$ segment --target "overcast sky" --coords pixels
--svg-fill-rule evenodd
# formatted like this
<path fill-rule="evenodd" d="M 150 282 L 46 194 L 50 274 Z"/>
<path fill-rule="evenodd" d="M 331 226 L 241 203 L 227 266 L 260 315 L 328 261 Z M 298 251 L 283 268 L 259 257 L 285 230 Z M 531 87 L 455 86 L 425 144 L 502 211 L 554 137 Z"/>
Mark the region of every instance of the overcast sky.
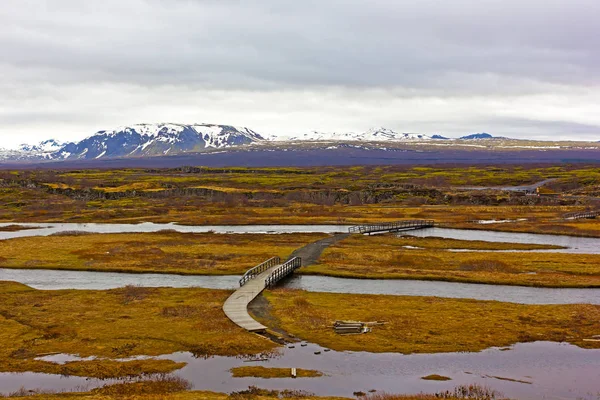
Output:
<path fill-rule="evenodd" d="M 49 138 L 64 140 L 82 139 L 99 130 L 141 122 L 203 122 L 246 126 L 264 135 L 299 134 L 312 130 L 360 132 L 379 125 L 402 132 L 440 133 L 452 136 L 484 131 L 503 136 L 549 139 L 600 139 L 600 1 L 596 0 L 243 0 L 1 0 L 0 23 L 0 147 Z"/>

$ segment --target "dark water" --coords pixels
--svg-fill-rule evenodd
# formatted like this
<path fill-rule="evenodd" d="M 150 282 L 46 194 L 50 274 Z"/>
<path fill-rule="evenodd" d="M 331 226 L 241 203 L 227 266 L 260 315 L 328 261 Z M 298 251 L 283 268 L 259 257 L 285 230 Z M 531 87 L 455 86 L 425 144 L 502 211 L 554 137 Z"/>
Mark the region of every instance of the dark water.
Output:
<path fill-rule="evenodd" d="M 600 390 L 600 350 L 585 350 L 571 345 L 547 342 L 538 342 L 526 344 L 518 344 L 505 351 L 495 348 L 476 353 L 446 353 L 405 355 L 393 353 L 335 352 L 325 352 L 323 348 L 310 344 L 305 347 L 285 348 L 280 356 L 265 362 L 246 362 L 242 359 L 227 357 L 215 357 L 208 359 L 195 359 L 188 352 L 159 357 L 189 363 L 186 367 L 174 374 L 192 382 L 194 389 L 227 392 L 242 390 L 252 385 L 268 389 L 293 389 L 309 391 L 321 396 L 340 396 L 353 397 L 353 392 L 375 390 L 393 393 L 431 393 L 449 389 L 462 384 L 478 383 L 502 392 L 506 396 L 523 400 L 534 399 L 595 399 Z M 102 386 L 106 382 L 28 373 L 24 374 L 0 374 L 0 392 L 8 392 L 16 390 L 23 386 L 57 390 L 74 390 L 84 385 L 88 388 Z M 229 370 L 234 367 L 260 365 L 267 367 L 317 369 L 325 374 L 323 378 L 285 379 L 231 378 Z M 419 378 L 432 374 L 438 374 L 450 377 L 453 381 L 443 382 L 425 381 Z M 519 380 L 527 383 L 502 380 L 497 377 Z M 314 355 L 315 351 L 321 351 L 321 355 Z"/>
<path fill-rule="evenodd" d="M 600 289 L 563 289 L 541 288 L 495 285 L 468 284 L 434 281 L 350 279 L 320 276 L 300 275 L 296 274 L 282 282 L 285 287 L 315 292 L 425 296 L 433 296 L 451 298 L 465 298 L 481 300 L 491 300 L 527 304 L 572 304 L 577 303 L 600 304 Z M 0 269 L 0 280 L 19 282 L 40 290 L 76 289 L 83 290 L 105 290 L 131 285 L 150 287 L 199 287 L 213 289 L 234 289 L 238 287 L 240 276 L 188 276 L 168 274 L 138 274 L 99 272 L 46 270 Z"/>

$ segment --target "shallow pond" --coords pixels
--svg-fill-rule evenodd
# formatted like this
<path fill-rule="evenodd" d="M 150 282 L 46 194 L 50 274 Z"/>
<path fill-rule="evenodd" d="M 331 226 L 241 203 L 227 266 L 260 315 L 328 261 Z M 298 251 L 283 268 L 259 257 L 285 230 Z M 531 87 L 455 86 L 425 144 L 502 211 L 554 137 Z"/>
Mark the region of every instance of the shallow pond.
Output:
<path fill-rule="evenodd" d="M 439 392 L 463 384 L 478 383 L 502 392 L 506 396 L 523 400 L 534 399 L 595 399 L 600 389 L 600 350 L 585 350 L 571 345 L 547 342 L 537 342 L 525 344 L 517 344 L 507 349 L 492 348 L 478 353 L 450 353 L 405 355 L 392 353 L 330 352 L 314 344 L 283 349 L 281 355 L 264 362 L 248 362 L 240 358 L 216 357 L 205 359 L 194 358 L 190 353 L 181 353 L 160 357 L 189 363 L 186 367 L 174 374 L 192 382 L 194 389 L 227 392 L 243 390 L 252 385 L 268 389 L 293 389 L 309 391 L 321 396 L 340 396 L 353 397 L 353 392 L 374 390 L 395 393 Z M 58 390 L 74 390 L 83 386 L 87 388 L 102 386 L 106 382 L 39 374 L 0 374 L 0 387 L 2 392 L 14 391 L 22 387 Z M 268 367 L 316 369 L 324 373 L 325 377 L 317 378 L 291 379 L 232 378 L 229 372 L 232 367 L 258 365 Z M 431 374 L 438 374 L 453 378 L 448 382 L 426 381 L 419 378 Z"/>

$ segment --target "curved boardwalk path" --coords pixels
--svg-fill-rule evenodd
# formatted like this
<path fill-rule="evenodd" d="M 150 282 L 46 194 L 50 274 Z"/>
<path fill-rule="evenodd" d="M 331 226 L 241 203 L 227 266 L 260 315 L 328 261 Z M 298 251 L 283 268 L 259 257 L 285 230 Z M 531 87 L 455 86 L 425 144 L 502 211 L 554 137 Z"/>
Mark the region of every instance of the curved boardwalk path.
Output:
<path fill-rule="evenodd" d="M 241 327 L 251 332 L 264 332 L 267 328 L 252 318 L 247 311 L 248 304 L 262 292 L 265 288 L 265 279 L 276 269 L 281 265 L 275 265 L 250 280 L 237 290 L 228 298 L 224 304 L 223 309 L 228 318 Z"/>
<path fill-rule="evenodd" d="M 267 269 L 259 274 L 248 280 L 225 301 L 223 309 L 229 319 L 239 326 L 251 332 L 265 332 L 267 328 L 252 318 L 248 312 L 248 306 L 265 288 L 265 280 L 284 264 L 277 264 Z M 349 234 L 338 234 L 331 237 L 320 240 L 309 244 L 293 252 L 288 262 L 296 257 L 301 258 L 302 267 L 315 263 L 325 248 L 349 236 Z"/>

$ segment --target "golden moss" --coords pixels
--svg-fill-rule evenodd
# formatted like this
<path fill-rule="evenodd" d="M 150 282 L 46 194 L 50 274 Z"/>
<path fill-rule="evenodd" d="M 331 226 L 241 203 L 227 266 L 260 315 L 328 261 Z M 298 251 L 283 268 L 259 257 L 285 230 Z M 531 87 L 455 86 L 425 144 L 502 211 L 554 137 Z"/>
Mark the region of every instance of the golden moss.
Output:
<path fill-rule="evenodd" d="M 270 304 L 271 313 L 280 328 L 305 340 L 340 351 L 344 350 L 378 352 L 425 353 L 468 351 L 477 351 L 496 346 L 507 346 L 520 342 L 530 342 L 542 340 L 571 343 L 585 348 L 600 348 L 600 343 L 583 340 L 592 337 L 600 331 L 600 305 L 525 305 L 488 301 L 424 297 L 315 293 L 293 290 L 279 289 L 265 294 Z M 334 320 L 385 321 L 385 325 L 373 327 L 372 333 L 347 336 L 337 335 L 332 327 Z M 304 305 L 298 308 L 299 298 Z"/>
<path fill-rule="evenodd" d="M 2 282 L 0 288 L 0 366 L 1 372 L 20 371 L 32 371 L 102 377 L 136 375 L 152 372 L 166 372 L 183 366 L 167 360 L 139 360 L 126 363 L 120 363 L 112 360 L 137 355 L 153 356 L 183 351 L 189 351 L 199 356 L 222 355 L 250 355 L 274 350 L 276 345 L 268 340 L 249 333 L 230 322 L 222 311 L 222 304 L 231 292 L 222 290 L 191 289 L 148 289 L 131 287 L 105 291 L 78 291 L 74 290 L 44 291 L 29 289 L 24 285 Z M 39 355 L 52 353 L 76 354 L 82 357 L 95 356 L 102 358 L 95 361 L 81 361 L 59 365 L 34 359 Z M 176 314 L 164 310 L 183 309 L 194 311 Z"/>
<path fill-rule="evenodd" d="M 215 275 L 241 274 L 250 268 L 274 256 L 286 258 L 297 248 L 326 236 L 322 234 L 281 234 L 277 235 L 243 234 L 229 235 L 205 233 L 198 234 L 170 232 L 155 233 L 68 235 L 41 237 L 29 237 L 0 241 L 0 268 L 57 269 L 123 272 L 142 272 Z"/>
<path fill-rule="evenodd" d="M 303 268 L 299 273 L 344 277 L 382 279 L 412 279 L 547 287 L 600 287 L 600 255 L 533 252 L 497 252 L 489 251 L 463 252 L 445 251 L 449 249 L 502 250 L 515 249 L 522 250 L 530 245 L 462 241 L 453 239 L 397 237 L 389 235 L 366 236 L 354 235 L 325 250 L 318 264 Z"/>
<path fill-rule="evenodd" d="M 268 368 L 260 366 L 251 366 L 249 367 L 238 367 L 231 369 L 232 377 L 252 377 L 268 379 L 275 378 L 291 378 L 291 368 Z M 321 372 L 315 370 L 297 369 L 297 378 L 311 378 L 324 376 Z"/>

